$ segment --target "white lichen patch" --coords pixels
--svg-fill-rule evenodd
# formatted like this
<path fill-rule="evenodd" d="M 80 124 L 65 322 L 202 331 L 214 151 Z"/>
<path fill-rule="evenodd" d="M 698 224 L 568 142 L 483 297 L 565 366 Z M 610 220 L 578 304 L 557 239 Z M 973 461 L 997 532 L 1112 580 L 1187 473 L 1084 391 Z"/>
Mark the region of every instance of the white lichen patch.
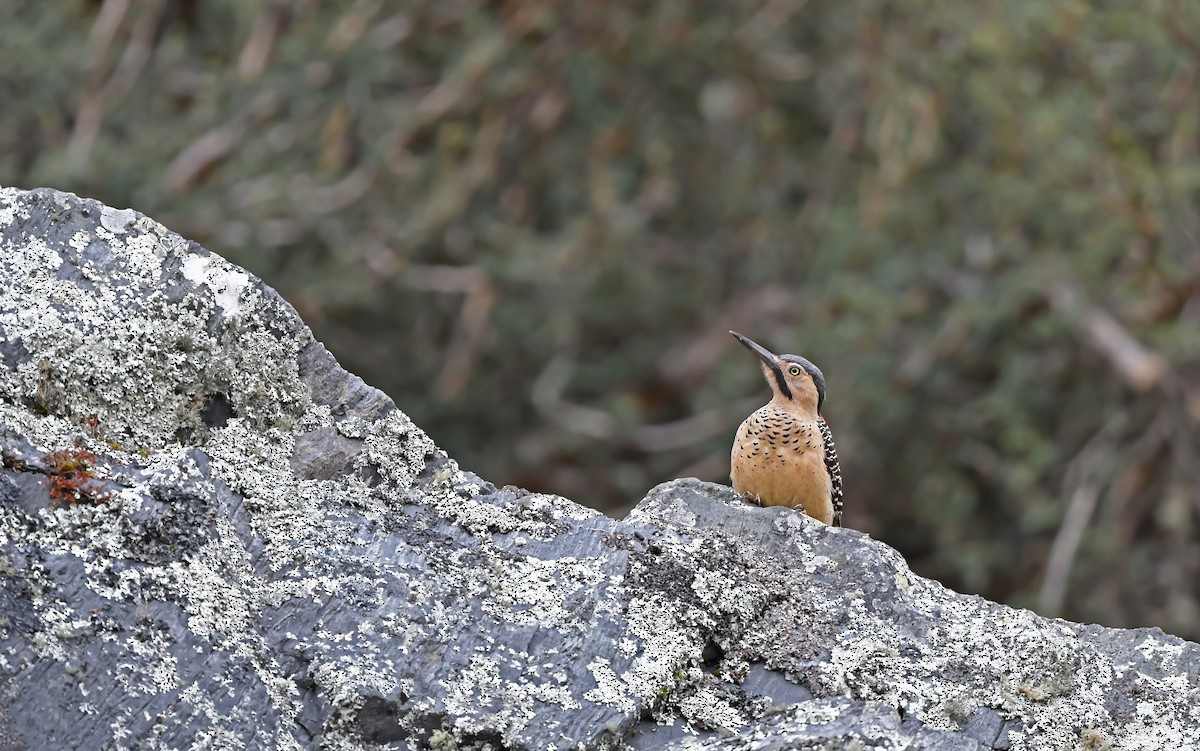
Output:
<path fill-rule="evenodd" d="M 580 621 L 567 610 L 566 605 L 573 596 L 589 596 L 600 582 L 608 578 L 602 569 L 603 561 L 598 559 L 588 560 L 570 557 L 548 560 L 527 557 L 517 560 L 506 560 L 492 567 L 486 576 L 493 595 L 482 601 L 484 612 L 503 621 L 522 624 L 536 624 L 549 628 L 572 628 L 583 631 L 591 627 L 589 623 Z"/>
<path fill-rule="evenodd" d="M 365 436 L 364 447 L 358 457 L 358 467 L 371 466 L 390 484 L 401 490 L 411 489 L 418 475 L 425 469 L 427 458 L 439 451 L 433 441 L 402 412 L 396 409 L 374 425 L 371 433 Z M 447 483 L 454 478 L 449 475 L 443 479 Z M 457 472 L 457 466 L 450 473 Z"/>
<path fill-rule="evenodd" d="M 467 667 L 445 683 L 445 693 L 442 700 L 447 711 L 455 719 L 452 724 L 455 730 L 472 733 L 488 730 L 501 730 L 509 740 L 518 732 L 524 729 L 535 714 L 533 710 L 534 693 L 529 686 L 517 684 L 501 679 L 499 669 L 492 656 L 477 655 L 472 657 Z"/>
<path fill-rule="evenodd" d="M 252 299 L 243 300 L 243 295 L 250 295 L 252 291 L 248 274 L 217 257 L 189 256 L 184 261 L 181 268 L 183 276 L 194 284 L 206 286 L 211 292 L 216 306 L 222 309 L 226 316 L 232 319 L 240 317 L 246 309 L 252 309 L 256 301 Z"/>
<path fill-rule="evenodd" d="M 837 721 L 844 713 L 844 709 L 841 705 L 826 701 L 817 700 L 802 703 L 794 707 L 793 713 L 803 724 L 816 725 L 830 725 Z"/>
<path fill-rule="evenodd" d="M 187 242 L 178 235 L 144 216 L 137 224 L 143 231 L 126 238 L 125 242 L 132 252 L 120 257 L 119 262 L 130 274 L 139 279 L 150 280 L 164 275 L 164 262 L 171 258 L 183 257 L 188 258 L 194 257 L 187 254 Z"/>
<path fill-rule="evenodd" d="M 580 504 L 556 495 L 540 493 L 531 493 L 518 498 L 515 504 L 525 516 L 540 517 L 548 517 L 564 520 L 585 521 L 605 518 L 603 514 L 595 509 Z"/>
<path fill-rule="evenodd" d="M 38 236 L 0 246 L 0 271 L 7 279 L 7 304 L 0 309 L 0 335 L 21 345 L 30 354 L 17 368 L 0 370 L 0 399 L 10 404 L 33 403 L 50 414 L 94 415 L 127 448 L 156 449 L 170 444 L 180 426 L 198 422 L 198 413 L 209 393 L 222 392 L 235 407 L 261 423 L 276 421 L 302 406 L 307 394 L 295 371 L 295 354 L 306 341 L 291 341 L 266 334 L 258 322 L 264 303 L 243 272 L 217 257 L 186 255 L 182 263 L 204 263 L 215 288 L 209 297 L 194 292 L 192 305 L 170 304 L 162 293 L 164 261 L 187 247 L 179 236 L 159 234 L 161 227 L 120 219 L 121 233 L 97 227 L 90 243 L 105 242 L 114 262 L 95 267 L 91 256 L 77 255 L 73 269 L 91 285 L 64 271 L 66 260 Z M 208 331 L 212 314 L 235 306 L 242 335 L 230 339 Z M 80 247 L 88 238 L 77 231 L 71 242 Z"/>
<path fill-rule="evenodd" d="M 104 557 L 118 555 L 125 551 L 123 534 L 119 526 L 120 515 L 126 504 L 133 505 L 139 502 L 126 494 L 119 494 L 102 503 L 56 504 L 47 507 L 42 513 L 42 528 L 46 550 L 53 553 L 69 554 L 86 561 L 95 557 Z"/>
<path fill-rule="evenodd" d="M 80 251 L 87 247 L 91 241 L 92 237 L 90 233 L 84 230 L 80 230 L 73 235 L 68 241 L 68 246 L 78 251 Z"/>
<path fill-rule="evenodd" d="M 0 187 L 0 226 L 6 226 L 12 223 L 17 217 L 23 220 L 30 218 L 29 207 L 24 201 L 20 200 L 24 194 L 24 190 L 8 187 Z"/>
<path fill-rule="evenodd" d="M 629 632 L 641 642 L 641 650 L 629 669 L 620 676 L 620 681 L 628 694 L 643 704 L 658 696 L 666 687 L 675 685 L 678 670 L 683 666 L 699 661 L 701 646 L 698 634 L 698 624 L 705 620 L 705 616 L 694 608 L 656 596 L 644 599 L 638 598 L 630 602 L 626 613 Z"/>
<path fill-rule="evenodd" d="M 1169 643 L 1161 639 L 1155 639 L 1150 634 L 1146 634 L 1142 641 L 1134 648 L 1149 660 L 1177 661 L 1183 652 L 1184 642 Z"/>
<path fill-rule="evenodd" d="M 100 222 L 102 227 L 109 232 L 116 234 L 123 234 L 138 219 L 138 213 L 131 209 L 116 209 L 106 206 L 101 209 Z"/>
<path fill-rule="evenodd" d="M 558 670 L 550 670 L 549 680 L 538 680 L 532 681 L 529 689 L 531 696 L 542 703 L 555 705 L 565 710 L 569 711 L 581 709 L 582 705 L 575 698 L 573 692 L 574 687 L 565 673 Z M 530 672 L 536 677 L 537 673 L 536 665 Z"/>
<path fill-rule="evenodd" d="M 236 534 L 225 519 L 217 519 L 217 535 L 186 563 L 187 575 L 179 577 L 178 582 L 183 589 L 183 607 L 189 615 L 188 629 L 202 637 L 241 635 L 253 632 L 252 624 L 257 610 L 256 581 L 250 568 L 248 553 L 240 543 Z M 234 641 L 225 643 L 236 654 L 252 657 L 258 644 L 242 641 L 234 637 Z"/>
<path fill-rule="evenodd" d="M 57 603 L 53 605 L 48 604 L 39 611 L 43 627 L 32 634 L 29 640 L 39 657 L 62 662 L 66 662 L 71 651 L 68 642 L 87 631 L 89 626 L 88 621 L 77 614 L 75 609 L 64 603 Z"/>
<path fill-rule="evenodd" d="M 247 418 L 231 418 L 224 426 L 213 431 L 213 438 L 204 448 L 216 467 L 223 470 L 222 475 L 234 490 L 246 496 L 270 498 L 283 491 L 292 489 L 296 484 L 289 470 L 289 458 L 294 447 L 295 440 L 292 434 L 272 428 L 260 430 Z"/>
<path fill-rule="evenodd" d="M 637 706 L 629 686 L 625 679 L 617 675 L 613 669 L 610 661 L 604 658 L 597 657 L 586 665 L 597 686 L 585 692 L 584 696 L 588 701 L 612 707 L 624 713 L 631 713 L 635 711 Z"/>
<path fill-rule="evenodd" d="M 748 622 L 753 616 L 761 611 L 768 597 L 766 590 L 751 583 L 737 580 L 728 572 L 715 569 L 697 568 L 692 583 L 692 590 L 706 606 L 707 612 L 721 614 L 723 620 L 735 619 L 743 623 Z"/>
<path fill-rule="evenodd" d="M 263 542 L 266 560 L 273 571 L 280 571 L 299 568 L 328 551 L 340 548 L 353 540 L 355 530 L 322 522 L 329 507 L 338 499 L 356 498 L 368 503 L 371 497 L 364 485 L 352 483 L 339 488 L 329 481 L 297 480 L 290 471 L 289 459 L 296 442 L 292 434 L 276 430 L 257 431 L 247 420 L 234 418 L 217 431 L 207 447 L 217 474 L 228 482 L 232 490 L 244 497 L 244 504 L 254 512 L 250 518 L 253 531 Z M 286 587 L 294 587 L 292 594 L 305 594 L 303 585 L 298 582 L 287 584 L 277 583 L 270 598 L 275 602 L 287 596 Z"/>
<path fill-rule="evenodd" d="M 327 695 L 329 701 L 337 708 L 357 708 L 364 695 L 391 696 L 398 694 L 400 687 L 395 666 L 386 659 L 368 642 L 364 649 L 352 652 L 340 652 L 328 655 L 322 654 L 315 655 L 309 666 L 310 677 Z M 322 641 L 330 643 L 352 639 L 349 635 L 332 634 L 322 630 L 315 635 Z"/>
<path fill-rule="evenodd" d="M 123 642 L 130 654 L 140 658 L 118 673 L 116 677 L 130 695 L 153 695 L 176 690 L 180 688 L 177 659 L 171 650 L 171 644 L 164 633 L 158 630 L 147 629 L 134 638 Z"/>
<path fill-rule="evenodd" d="M 688 692 L 677 700 L 676 706 L 681 715 L 701 727 L 716 729 L 728 733 L 733 733 L 746 725 L 750 718 L 729 703 L 725 696 L 713 690 L 712 686 L 704 683 L 698 683 L 696 689 Z"/>

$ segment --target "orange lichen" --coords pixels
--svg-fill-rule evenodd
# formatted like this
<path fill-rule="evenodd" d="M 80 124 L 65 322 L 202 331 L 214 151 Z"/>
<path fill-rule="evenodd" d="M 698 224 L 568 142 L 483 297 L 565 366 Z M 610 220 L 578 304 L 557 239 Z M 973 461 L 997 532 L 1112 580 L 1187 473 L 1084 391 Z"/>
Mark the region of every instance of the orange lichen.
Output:
<path fill-rule="evenodd" d="M 43 458 L 47 479 L 47 484 L 51 501 L 58 503 L 100 503 L 109 500 L 111 495 L 91 473 L 97 459 L 94 454 L 77 444 L 74 448 L 62 449 L 48 453 Z"/>

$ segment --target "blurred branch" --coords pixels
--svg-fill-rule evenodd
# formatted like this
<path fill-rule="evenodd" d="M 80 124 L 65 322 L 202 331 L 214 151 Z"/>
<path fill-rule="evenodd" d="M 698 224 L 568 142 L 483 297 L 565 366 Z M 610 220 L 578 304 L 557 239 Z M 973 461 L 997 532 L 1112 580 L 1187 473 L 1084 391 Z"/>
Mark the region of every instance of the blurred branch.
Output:
<path fill-rule="evenodd" d="M 510 43 L 503 33 L 483 34 L 472 40 L 450 70 L 446 72 L 441 81 L 416 102 L 415 110 L 422 124 L 439 120 L 461 104 L 463 100 L 474 94 L 482 79 L 492 68 L 495 62 L 509 50 Z"/>
<path fill-rule="evenodd" d="M 379 170 L 375 165 L 364 164 L 357 167 L 340 180 L 332 184 L 313 187 L 307 190 L 302 203 L 306 209 L 316 214 L 331 214 L 344 210 L 365 196 L 375 183 L 379 175 Z"/>
<path fill-rule="evenodd" d="M 1038 596 L 1039 612 L 1046 615 L 1053 615 L 1061 612 L 1075 558 L 1085 530 L 1093 517 L 1100 494 L 1101 486 L 1095 475 L 1098 468 L 1110 465 L 1115 443 L 1114 436 L 1126 423 L 1125 413 L 1119 413 L 1111 419 L 1087 442 L 1067 465 L 1064 474 L 1064 489 L 1070 496 L 1068 507 L 1054 539 Z"/>
<path fill-rule="evenodd" d="M 238 74 L 244 81 L 252 81 L 260 77 L 270 56 L 279 32 L 281 21 L 279 10 L 259 14 L 246 42 L 238 56 Z"/>
<path fill-rule="evenodd" d="M 763 71 L 774 79 L 781 81 L 796 81 L 811 75 L 814 67 L 811 58 L 807 54 L 771 43 L 773 37 L 787 39 L 778 32 L 808 5 L 808 0 L 770 0 L 735 32 L 736 39 L 752 54 L 756 56 Z"/>
<path fill-rule="evenodd" d="M 421 208 L 409 226 L 401 226 L 399 239 L 406 245 L 417 245 L 461 216 L 481 188 L 496 176 L 498 158 L 506 121 L 505 115 L 489 112 L 482 115 L 478 127 L 471 137 L 471 149 L 465 160 L 446 166 L 440 178 L 424 197 Z"/>
<path fill-rule="evenodd" d="M 1200 472 L 1200 452 L 1198 452 L 1196 442 L 1198 438 L 1195 425 L 1199 421 L 1189 408 L 1189 396 L 1187 388 L 1179 379 L 1171 379 L 1167 385 L 1169 397 L 1168 405 L 1162 412 L 1164 418 L 1169 422 L 1170 430 L 1169 439 L 1176 472 L 1182 475 L 1183 484 L 1190 487 L 1197 487 L 1197 476 Z M 1191 493 L 1199 510 L 1200 508 L 1200 493 Z"/>
<path fill-rule="evenodd" d="M 436 391 L 439 398 L 448 400 L 461 394 L 469 382 L 474 362 L 498 295 L 494 284 L 486 274 L 476 267 L 459 267 L 440 265 L 412 265 L 405 270 L 404 283 L 411 288 L 464 295 L 454 331 L 449 343 L 442 368 L 436 379 Z"/>
<path fill-rule="evenodd" d="M 89 58 L 87 68 L 91 74 L 82 92 L 75 116 L 75 122 L 68 145 L 68 151 L 74 163 L 81 164 L 90 152 L 103 114 L 102 106 L 103 76 L 107 74 L 110 52 L 117 34 L 131 5 L 130 0 L 105 0 L 89 33 Z"/>
<path fill-rule="evenodd" d="M 1122 467 L 1109 488 L 1103 521 L 1111 527 L 1111 534 L 1116 545 L 1121 546 L 1130 544 L 1136 536 L 1138 521 L 1144 516 L 1146 507 L 1157 503 L 1161 498 L 1149 488 L 1164 471 L 1155 468 L 1164 451 L 1170 448 L 1173 411 L 1169 401 L 1158 408 L 1147 426 L 1135 437 L 1123 436 L 1121 442 Z"/>
<path fill-rule="evenodd" d="M 748 398 L 709 409 L 680 420 L 664 423 L 623 428 L 617 420 L 605 411 L 569 402 L 563 396 L 575 367 L 574 362 L 562 354 L 552 359 L 535 381 L 530 397 L 536 409 L 548 420 L 567 431 L 599 440 L 612 441 L 623 440 L 642 451 L 654 453 L 677 450 L 701 443 L 722 432 L 731 431 L 736 420 L 760 405 L 763 400 L 759 397 Z"/>
<path fill-rule="evenodd" d="M 202 134 L 179 153 L 167 168 L 164 179 L 165 186 L 171 191 L 182 192 L 197 185 L 240 144 L 245 134 L 245 127 L 239 122 L 224 124 L 211 129 Z"/>
<path fill-rule="evenodd" d="M 719 314 L 706 322 L 698 333 L 669 346 L 657 360 L 657 369 L 666 381 L 671 382 L 711 372 L 716 362 L 735 344 L 735 340 L 727 333 L 729 329 L 747 331 L 762 327 L 762 321 L 769 321 L 774 325 L 788 319 L 784 318 L 795 311 L 795 292 L 784 285 L 772 285 L 756 289 L 731 301 L 723 307 Z M 762 337 L 762 333 L 752 335 L 756 339 Z"/>
<path fill-rule="evenodd" d="M 1094 513 L 1099 495 L 1099 487 L 1093 482 L 1082 482 L 1075 487 L 1065 515 L 1054 541 L 1038 597 L 1038 612 L 1049 617 L 1060 613 L 1065 596 L 1069 577 L 1082 536 Z"/>
<path fill-rule="evenodd" d="M 751 413 L 765 400 L 761 397 L 752 397 L 709 409 L 687 418 L 667 423 L 638 426 L 631 434 L 632 443 L 643 451 L 652 452 L 676 450 L 700 443 L 717 434 L 728 431 L 732 437 L 732 430 L 740 416 Z"/>
<path fill-rule="evenodd" d="M 730 461 L 729 451 L 709 451 L 699 459 L 678 469 L 675 474 L 679 477 L 694 477 L 704 480 L 715 482 L 727 482 L 729 477 Z"/>
<path fill-rule="evenodd" d="M 757 11 L 735 32 L 737 40 L 750 48 L 758 48 L 782 28 L 807 5 L 807 0 L 769 0 Z"/>
<path fill-rule="evenodd" d="M 99 78 L 108 67 L 108 58 L 116 35 L 131 5 L 131 0 L 104 0 L 90 31 L 87 69 L 93 73 L 94 80 L 89 81 L 89 88 L 100 83 Z"/>
<path fill-rule="evenodd" d="M 84 88 L 77 108 L 74 127 L 67 148 L 73 164 L 81 165 L 87 162 L 104 118 L 106 109 L 119 102 L 133 89 L 145 70 L 153 52 L 166 5 L 162 1 L 147 4 L 153 7 L 137 23 L 124 47 L 124 53 L 116 67 L 107 80 L 101 83 L 110 50 L 131 6 L 130 0 L 105 0 L 91 33 L 92 47 L 90 66 L 95 75 Z"/>
<path fill-rule="evenodd" d="M 911 388 L 923 382 L 938 362 L 960 348 L 972 332 L 969 322 L 962 316 L 951 315 L 946 317 L 939 329 L 925 341 L 915 345 L 899 366 L 898 375 L 901 381 Z"/>
<path fill-rule="evenodd" d="M 531 392 L 531 401 L 540 414 L 554 424 L 570 432 L 602 440 L 611 439 L 617 432 L 618 427 L 615 419 L 606 412 L 565 401 L 563 394 L 574 370 L 574 362 L 564 355 L 558 355 L 551 360 L 534 382 Z"/>
<path fill-rule="evenodd" d="M 1100 308 L 1089 306 L 1082 314 L 1083 323 L 1094 347 L 1107 357 L 1120 376 L 1136 391 L 1145 391 L 1160 384 L 1167 373 L 1169 368 L 1166 358 L 1138 342 L 1116 319 Z"/>
<path fill-rule="evenodd" d="M 1050 301 L 1058 309 L 1073 313 L 1077 316 L 1090 343 L 1097 352 L 1107 359 L 1119 377 L 1136 391 L 1145 391 L 1160 385 L 1169 372 L 1169 364 L 1165 357 L 1141 343 L 1114 317 L 1102 308 L 1080 300 L 1081 295 L 1074 286 L 1064 284 L 1056 288 L 1050 295 Z"/>

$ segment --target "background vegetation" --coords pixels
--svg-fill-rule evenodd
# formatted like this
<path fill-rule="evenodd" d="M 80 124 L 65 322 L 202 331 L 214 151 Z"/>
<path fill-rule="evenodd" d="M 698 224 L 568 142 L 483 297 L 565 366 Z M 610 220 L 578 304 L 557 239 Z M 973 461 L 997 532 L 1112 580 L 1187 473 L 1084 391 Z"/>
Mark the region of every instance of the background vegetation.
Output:
<path fill-rule="evenodd" d="M 1070 618 L 1119 626 L 1152 625 L 1200 639 L 1200 444 L 1200 215 L 1200 3 L 1142 2 L 885 3 L 880 0 L 628 3 L 464 0 L 16 2 L 0 5 L 0 185 L 57 187 L 140 210 L 257 273 L 289 298 L 344 365 L 385 390 L 465 466 L 494 481 L 556 492 L 620 515 L 655 483 L 685 474 L 723 482 L 734 428 L 768 393 L 753 359 L 724 332 L 733 327 L 771 347 L 813 358 L 831 382 L 826 412 L 840 446 L 848 498 L 847 522 L 901 549 L 917 571 L 964 590 Z"/>

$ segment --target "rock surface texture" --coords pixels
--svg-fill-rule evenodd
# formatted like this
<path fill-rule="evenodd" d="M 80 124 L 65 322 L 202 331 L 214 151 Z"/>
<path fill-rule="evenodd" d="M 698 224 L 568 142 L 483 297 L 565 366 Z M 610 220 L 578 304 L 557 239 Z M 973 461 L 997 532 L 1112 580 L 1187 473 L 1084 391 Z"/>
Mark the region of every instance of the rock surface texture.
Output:
<path fill-rule="evenodd" d="M 1200 747 L 1200 647 L 1152 629 L 1123 631 L 1052 620 L 951 591 L 912 574 L 895 551 L 852 530 L 828 528 L 788 509 L 752 507 L 721 486 L 683 479 L 655 488 L 625 521 L 616 521 L 561 498 L 494 486 L 457 467 L 386 396 L 341 369 L 286 302 L 250 274 L 141 215 L 55 191 L 3 189 L 0 206 L 0 749 L 574 749 L 578 748 L 1179 749 Z"/>

